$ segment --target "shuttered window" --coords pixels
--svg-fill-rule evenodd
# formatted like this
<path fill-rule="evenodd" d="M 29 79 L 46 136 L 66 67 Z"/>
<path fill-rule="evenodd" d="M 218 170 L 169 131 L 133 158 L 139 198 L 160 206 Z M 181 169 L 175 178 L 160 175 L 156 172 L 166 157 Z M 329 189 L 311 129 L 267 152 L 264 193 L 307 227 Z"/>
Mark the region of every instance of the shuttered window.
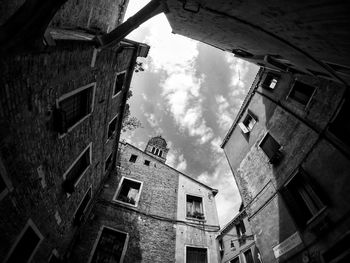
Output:
<path fill-rule="evenodd" d="M 123 252 L 126 248 L 127 238 L 127 234 L 119 231 L 104 227 L 103 227 L 100 235 L 92 258 L 91 263 L 98 263 L 102 262 L 119 263 L 123 261 Z"/>
<path fill-rule="evenodd" d="M 205 248 L 190 247 L 186 247 L 186 263 L 207 263 L 207 249 Z"/>
<path fill-rule="evenodd" d="M 69 171 L 66 176 L 66 180 L 75 184 L 83 173 L 88 167 L 90 164 L 90 148 L 86 149 L 82 156 L 79 158 Z"/>

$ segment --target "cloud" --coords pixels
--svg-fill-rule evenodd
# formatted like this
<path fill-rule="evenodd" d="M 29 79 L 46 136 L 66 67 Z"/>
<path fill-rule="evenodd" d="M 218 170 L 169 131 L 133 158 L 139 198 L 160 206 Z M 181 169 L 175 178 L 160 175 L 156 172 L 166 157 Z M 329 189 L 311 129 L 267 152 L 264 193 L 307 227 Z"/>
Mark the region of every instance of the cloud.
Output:
<path fill-rule="evenodd" d="M 185 171 L 187 167 L 187 162 L 183 154 L 179 154 L 179 151 L 175 149 L 171 149 L 168 153 L 167 155 L 167 159 L 166 164 L 172 167 L 181 172 L 185 172 Z M 168 146 L 170 147 L 169 144 Z"/>
<path fill-rule="evenodd" d="M 173 118 L 176 125 L 182 132 L 186 132 L 190 137 L 196 137 L 197 142 L 201 144 L 205 143 L 214 136 L 213 131 L 206 123 L 202 105 L 203 101 L 203 96 L 200 91 L 204 76 L 197 76 L 194 66 L 198 53 L 197 42 L 187 38 L 176 35 L 169 34 L 171 29 L 164 15 L 160 15 L 152 19 L 152 23 L 157 26 L 152 26 L 146 40 L 151 45 L 150 54 L 149 70 L 155 73 L 161 73 L 163 77 L 160 84 L 162 91 L 161 95 L 165 99 L 167 110 Z M 182 52 L 175 52 L 180 49 Z M 163 35 L 167 35 L 166 39 Z"/>
<path fill-rule="evenodd" d="M 184 158 L 183 154 L 181 154 L 178 159 L 179 162 L 176 167 L 176 170 L 184 172 L 186 170 L 187 166 L 187 162 Z"/>
<path fill-rule="evenodd" d="M 220 226 L 223 227 L 227 223 L 235 216 L 239 213 L 239 207 L 241 203 L 241 199 L 235 182 L 231 171 L 228 166 L 226 160 L 222 159 L 221 163 L 217 165 L 214 174 L 210 174 L 207 172 L 201 174 L 197 179 L 207 185 L 218 190 L 219 191 L 215 199 L 219 218 Z"/>
<path fill-rule="evenodd" d="M 216 102 L 218 106 L 216 114 L 218 124 L 220 129 L 226 132 L 232 124 L 234 119 L 233 118 L 232 107 L 226 99 L 221 95 L 215 97 Z"/>
<path fill-rule="evenodd" d="M 149 125 L 152 127 L 156 134 L 163 134 L 164 132 L 162 128 L 161 128 L 158 120 L 155 115 L 156 114 L 145 112 L 144 115 Z"/>

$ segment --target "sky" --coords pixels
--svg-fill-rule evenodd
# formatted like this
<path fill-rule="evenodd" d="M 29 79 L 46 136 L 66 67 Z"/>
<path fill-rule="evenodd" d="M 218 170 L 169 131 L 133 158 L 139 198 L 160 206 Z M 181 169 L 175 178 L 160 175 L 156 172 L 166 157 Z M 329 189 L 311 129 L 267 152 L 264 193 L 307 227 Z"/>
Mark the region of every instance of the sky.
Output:
<path fill-rule="evenodd" d="M 230 221 L 238 212 L 241 200 L 236 184 L 223 151 L 220 146 L 238 111 L 258 71 L 258 67 L 243 60 L 238 59 L 231 53 L 220 50 L 200 42 L 175 34 L 171 34 L 171 28 L 164 14 L 160 14 L 144 23 L 130 34 L 126 38 L 149 44 L 151 48 L 148 57 L 138 59 L 143 65 L 144 71 L 135 73 L 131 83 L 131 88 L 133 95 L 129 102 L 131 115 L 136 117 L 142 122 L 142 127 L 130 132 L 122 134 L 122 139 L 143 150 L 148 140 L 154 136 L 161 135 L 168 143 L 169 150 L 166 163 L 174 168 L 219 191 L 216 197 L 216 204 L 221 228 Z M 126 13 L 126 19 L 142 8 L 150 0 L 130 0 Z"/>

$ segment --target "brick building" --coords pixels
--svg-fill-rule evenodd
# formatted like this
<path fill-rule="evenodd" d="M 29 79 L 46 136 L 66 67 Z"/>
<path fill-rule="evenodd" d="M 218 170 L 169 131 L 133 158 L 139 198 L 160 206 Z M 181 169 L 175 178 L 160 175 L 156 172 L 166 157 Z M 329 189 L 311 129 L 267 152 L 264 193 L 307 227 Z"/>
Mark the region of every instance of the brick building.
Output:
<path fill-rule="evenodd" d="M 217 238 L 219 253 L 220 257 L 219 262 L 226 263 L 226 262 L 233 263 L 238 263 L 242 262 L 251 263 L 261 263 L 260 259 L 261 257 L 258 249 L 255 244 L 254 235 L 251 228 L 250 223 L 248 220 L 248 216 L 242 204 L 239 213 L 229 222 L 221 229 L 219 234 Z"/>
<path fill-rule="evenodd" d="M 349 262 L 350 212 L 349 178 L 350 164 L 349 123 L 345 120 L 349 107 L 349 100 L 345 87 L 326 80 L 299 74 L 283 73 L 264 69 L 260 69 L 235 121 L 224 139 L 222 145 L 238 186 L 254 234 L 264 262 Z"/>
<path fill-rule="evenodd" d="M 219 228 L 214 196 L 218 192 L 165 164 L 168 149 L 165 140 L 158 136 L 151 139 L 143 151 L 127 143 L 121 143 L 117 163 L 118 167 L 116 173 L 110 175 L 90 214 L 89 218 L 81 229 L 79 240 L 74 248 L 73 262 L 97 262 L 109 259 L 115 255 L 123 262 L 217 262 L 215 236 Z M 187 261 L 183 259 L 187 254 Z"/>
<path fill-rule="evenodd" d="M 79 228 L 91 206 L 107 175 L 113 168 L 112 164 L 115 160 L 126 100 L 137 57 L 146 57 L 150 46 L 127 40 L 123 40 L 112 47 L 97 49 L 91 29 L 78 23 L 74 27 L 50 27 L 46 32 L 44 46 L 38 49 L 22 49 L 16 53 L 3 54 L 0 63 L 1 76 L 0 105 L 0 208 L 1 219 L 0 262 L 55 262 L 60 259 L 69 260 L 73 247 L 79 236 Z M 63 16 L 60 21 L 66 26 L 68 22 Z M 118 23 L 113 17 L 113 26 Z M 21 4 L 19 0 L 11 4 Z M 118 18 L 124 14 L 114 14 Z M 108 22 L 104 27 L 106 31 Z"/>

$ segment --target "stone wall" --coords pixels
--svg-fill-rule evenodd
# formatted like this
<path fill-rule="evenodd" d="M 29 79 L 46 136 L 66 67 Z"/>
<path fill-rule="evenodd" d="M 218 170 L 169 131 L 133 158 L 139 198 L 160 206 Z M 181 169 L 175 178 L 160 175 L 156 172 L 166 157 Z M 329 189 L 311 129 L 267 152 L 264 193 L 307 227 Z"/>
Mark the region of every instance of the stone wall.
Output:
<path fill-rule="evenodd" d="M 95 67 L 91 67 L 94 48 L 88 42 L 58 41 L 56 47 L 41 53 L 30 53 L 2 59 L 0 63 L 1 77 L 0 102 L 1 125 L 0 156 L 14 189 L 0 200 L 1 228 L 2 235 L 0 249 L 0 262 L 4 259 L 29 218 L 31 218 L 44 237 L 34 257 L 33 262 L 47 262 L 53 248 L 57 249 L 61 256 L 66 252 L 76 228 L 72 226 L 73 216 L 87 189 L 92 185 L 93 195 L 97 190 L 104 175 L 104 162 L 112 147 L 113 141 L 106 143 L 108 122 L 120 111 L 121 95 L 112 100 L 112 92 L 116 72 L 128 69 L 133 53 L 132 49 L 126 49 L 117 56 L 113 50 L 104 50 L 98 54 Z M 62 95 L 90 83 L 96 83 L 96 89 L 93 112 L 89 117 L 63 136 L 52 130 L 52 110 L 58 98 Z M 62 190 L 63 174 L 89 143 L 92 143 L 92 163 L 79 182 L 73 194 L 68 197 Z"/>
<path fill-rule="evenodd" d="M 99 229 L 104 225 L 129 234 L 129 238 L 124 260 L 125 263 L 146 262 L 175 262 L 175 234 L 174 221 L 176 218 L 176 208 L 178 177 L 177 172 L 159 161 L 136 148 L 128 144 L 121 144 L 120 151 L 120 167 L 107 181 L 96 205 L 92 212 L 92 216 L 83 227 L 80 241 L 75 248 L 75 253 L 74 262 L 87 262 L 88 258 L 92 256 L 92 251 L 93 245 L 96 240 Z M 142 182 L 142 188 L 139 201 L 137 207 L 133 207 L 113 201 L 113 198 L 117 190 L 122 177 L 138 180 Z M 135 163 L 129 162 L 131 154 L 137 155 L 137 159 Z M 143 163 L 146 160 L 150 161 L 149 167 Z"/>

